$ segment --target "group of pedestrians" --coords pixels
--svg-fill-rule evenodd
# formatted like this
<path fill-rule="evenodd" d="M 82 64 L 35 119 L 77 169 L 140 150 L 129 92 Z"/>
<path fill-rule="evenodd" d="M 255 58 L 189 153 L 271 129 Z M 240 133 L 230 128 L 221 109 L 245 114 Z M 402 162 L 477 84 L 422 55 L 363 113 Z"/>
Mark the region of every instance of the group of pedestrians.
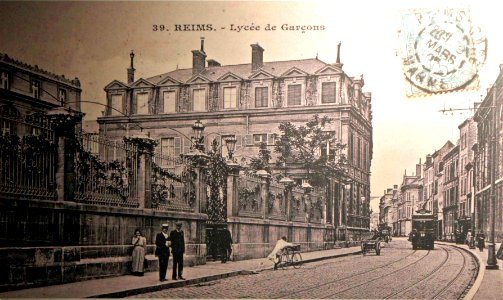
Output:
<path fill-rule="evenodd" d="M 186 280 L 183 276 L 183 256 L 185 252 L 185 245 L 184 234 L 181 222 L 175 223 L 176 229 L 169 232 L 169 224 L 162 224 L 161 232 L 156 235 L 155 243 L 156 247 L 155 251 L 155 255 L 158 259 L 159 263 L 159 277 L 160 281 L 166 281 L 166 277 L 171 247 L 171 253 L 173 257 L 172 278 L 174 280 Z M 132 239 L 133 248 L 132 257 L 132 274 L 139 276 L 143 276 L 146 264 L 145 251 L 147 243 L 145 237 L 143 237 L 140 230 L 136 228 L 135 235 Z"/>

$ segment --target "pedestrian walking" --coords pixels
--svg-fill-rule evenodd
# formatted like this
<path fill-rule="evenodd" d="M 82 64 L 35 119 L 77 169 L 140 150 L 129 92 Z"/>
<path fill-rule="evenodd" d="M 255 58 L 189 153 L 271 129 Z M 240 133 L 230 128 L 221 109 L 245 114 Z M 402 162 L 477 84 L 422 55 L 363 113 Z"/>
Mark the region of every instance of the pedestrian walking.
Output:
<path fill-rule="evenodd" d="M 485 235 L 481 232 L 480 231 L 477 235 L 477 244 L 480 252 L 482 252 L 485 247 Z"/>
<path fill-rule="evenodd" d="M 132 255 L 132 273 L 137 276 L 143 276 L 144 274 L 145 249 L 146 247 L 146 238 L 144 237 L 139 229 L 136 229 L 134 236 L 132 239 L 133 248 Z"/>
<path fill-rule="evenodd" d="M 222 263 L 226 263 L 226 261 L 230 259 L 230 256 L 232 252 L 232 243 L 233 243 L 231 234 L 227 227 L 222 230 L 221 237 L 221 243 L 219 246 L 222 252 L 221 261 Z"/>
<path fill-rule="evenodd" d="M 468 230 L 467 235 L 466 233 L 465 243 L 466 245 L 470 245 L 471 244 L 472 236 L 471 230 Z"/>
<path fill-rule="evenodd" d="M 182 223 L 177 221 L 175 230 L 171 231 L 169 238 L 171 242 L 171 248 L 173 256 L 173 266 L 172 279 L 175 280 L 179 279 L 181 280 L 185 280 L 182 275 L 183 271 L 183 257 L 185 250 L 184 233 L 182 229 Z"/>
<path fill-rule="evenodd" d="M 156 239 L 155 244 L 156 244 L 155 255 L 159 260 L 159 281 L 166 281 L 166 275 L 168 266 L 169 256 L 170 256 L 169 249 L 170 244 L 168 232 L 169 228 L 169 224 L 162 224 L 162 231 L 156 235 Z"/>

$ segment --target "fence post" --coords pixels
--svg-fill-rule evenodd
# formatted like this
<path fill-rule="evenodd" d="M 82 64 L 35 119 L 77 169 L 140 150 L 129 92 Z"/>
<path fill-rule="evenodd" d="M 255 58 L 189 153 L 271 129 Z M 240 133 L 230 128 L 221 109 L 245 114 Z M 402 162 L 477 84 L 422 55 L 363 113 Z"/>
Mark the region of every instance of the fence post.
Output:
<path fill-rule="evenodd" d="M 57 201 L 74 201 L 75 183 L 75 176 L 74 163 L 76 149 L 75 146 L 75 140 L 76 136 L 75 132 L 75 128 L 78 122 L 80 122 L 82 118 L 82 114 L 79 112 L 67 110 L 63 107 L 57 107 L 47 112 L 47 116 L 48 116 L 55 132 L 57 144 L 57 164 L 55 177 Z"/>
<path fill-rule="evenodd" d="M 267 171 L 263 170 L 260 170 L 255 173 L 261 178 L 260 187 L 260 197 L 262 202 L 261 205 L 261 214 L 263 219 L 265 219 L 268 217 L 269 203 L 269 196 L 270 180 L 269 180 L 271 176 Z"/>
<path fill-rule="evenodd" d="M 227 178 L 227 217 L 236 216 L 238 215 L 239 206 L 238 197 L 238 185 L 237 181 L 239 177 L 239 165 L 231 164 L 227 164 L 230 168 Z"/>
<path fill-rule="evenodd" d="M 287 184 L 285 187 L 285 196 L 286 214 L 286 221 L 291 221 L 292 219 L 292 203 L 293 199 L 292 194 L 292 190 L 293 186 L 291 184 Z"/>
<path fill-rule="evenodd" d="M 136 183 L 137 199 L 140 208 L 152 208 L 151 195 L 151 191 L 152 177 L 151 173 L 152 167 L 151 163 L 153 152 L 156 143 L 157 142 L 144 134 L 142 135 L 138 135 L 127 139 L 127 142 L 132 144 L 138 156 L 137 175 Z"/>

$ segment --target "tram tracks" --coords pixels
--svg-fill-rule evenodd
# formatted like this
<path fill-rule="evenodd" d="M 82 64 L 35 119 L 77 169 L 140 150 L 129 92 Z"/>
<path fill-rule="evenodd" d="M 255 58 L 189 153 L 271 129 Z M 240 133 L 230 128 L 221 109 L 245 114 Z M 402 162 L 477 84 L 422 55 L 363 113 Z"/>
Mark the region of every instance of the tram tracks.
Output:
<path fill-rule="evenodd" d="M 318 284 L 314 286 L 311 285 L 305 288 L 301 289 L 285 294 L 278 295 L 278 297 L 273 298 L 293 298 L 292 296 L 306 292 L 339 282 L 355 277 L 374 272 L 377 270 L 399 263 L 417 252 L 415 249 L 412 253 L 402 258 L 391 263 L 383 264 L 377 267 L 373 268 L 347 276 L 333 280 Z M 333 293 L 324 297 L 319 298 L 329 298 L 340 293 L 344 292 L 369 283 L 366 281 L 357 285 L 353 285 L 346 289 L 337 291 L 337 293 Z M 426 254 L 413 262 L 406 265 L 394 271 L 397 272 L 402 270 L 412 265 L 416 264 L 424 259 L 430 254 L 430 250 Z"/>

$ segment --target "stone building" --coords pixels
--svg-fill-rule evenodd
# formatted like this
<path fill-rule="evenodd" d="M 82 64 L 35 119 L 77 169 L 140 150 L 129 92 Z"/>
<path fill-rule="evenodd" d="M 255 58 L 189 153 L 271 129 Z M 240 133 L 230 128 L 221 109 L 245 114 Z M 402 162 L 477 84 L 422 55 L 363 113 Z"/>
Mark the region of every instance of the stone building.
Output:
<path fill-rule="evenodd" d="M 2 115 L 2 122 L 0 125 L 0 132 L 3 134 L 18 134 L 22 136 L 35 134 L 36 135 L 44 131 L 43 127 L 47 124 L 47 120 L 43 120 L 43 114 L 54 108 L 59 107 L 71 108 L 72 110 L 80 111 L 80 97 L 81 93 L 80 82 L 78 78 L 72 79 L 68 79 L 63 75 L 57 75 L 42 69 L 35 65 L 33 66 L 14 59 L 5 54 L 0 54 L 0 112 Z M 23 121 L 25 126 L 20 125 L 16 126 L 17 121 Z"/>
<path fill-rule="evenodd" d="M 431 198 L 432 200 L 432 211 L 435 216 L 437 216 L 437 237 L 442 240 L 443 236 L 443 218 L 444 196 L 443 190 L 444 182 L 444 167 L 443 158 L 451 149 L 455 147 L 450 141 L 447 141 L 440 149 L 434 152 L 432 156 L 433 172 L 434 176 L 433 183 L 433 194 Z"/>
<path fill-rule="evenodd" d="M 474 156 L 473 147 L 477 141 L 477 127 L 473 118 L 469 118 L 458 126 L 460 132 L 459 145 L 459 195 L 458 218 L 458 227 L 460 232 L 465 236 L 468 231 L 472 229 L 473 224 L 472 223 L 474 211 L 474 206 L 473 175 Z"/>
<path fill-rule="evenodd" d="M 442 188 L 443 202 L 442 212 L 443 218 L 443 239 L 449 241 L 455 241 L 458 236 L 458 215 L 459 193 L 458 183 L 459 159 L 459 146 L 455 146 L 444 156 L 442 161 L 444 166 L 443 177 L 443 184 Z"/>
<path fill-rule="evenodd" d="M 205 126 L 204 131 L 206 150 L 214 139 L 220 140 L 222 155 L 226 155 L 225 139 L 232 137 L 237 140 L 234 157 L 244 165 L 258 153 L 258 147 L 263 141 L 272 150 L 279 131 L 279 123 L 289 121 L 296 125 L 304 124 L 316 114 L 330 117 L 334 121 L 325 129 L 336 137 L 338 142 L 347 145 L 346 154 L 349 160 L 348 178 L 334 178 L 329 188 L 326 204 L 325 223 L 350 233 L 369 229 L 370 173 L 373 146 L 372 135 L 372 115 L 371 94 L 363 91 L 364 81 L 362 77 L 351 77 L 344 72 L 340 60 L 339 49 L 336 64 L 325 63 L 317 58 L 268 62 L 264 60 L 264 48 L 258 44 L 251 44 L 251 62 L 235 65 L 223 65 L 214 59 L 207 59 L 203 39 L 199 50 L 193 50 L 192 67 L 173 70 L 146 78 L 135 79 L 133 62 L 134 54 L 131 54 L 131 64 L 127 72 L 127 83 L 115 79 L 105 87 L 108 109 L 103 117 L 98 118 L 100 132 L 113 139 L 136 134 L 141 130 L 160 143 L 156 152 L 175 157 L 189 152 L 192 144 L 190 137 L 193 123 L 199 119 Z M 285 171 L 300 184 L 305 174 L 293 167 L 285 166 Z M 334 156 L 333 150 L 328 144 L 319 155 Z M 349 195 L 347 204 L 341 200 L 344 194 Z"/>
<path fill-rule="evenodd" d="M 501 93 L 503 89 L 503 65 L 500 65 L 500 73 L 492 86 L 488 89 L 487 94 L 474 115 L 474 119 L 477 123 L 477 143 L 474 148 L 475 152 L 474 163 L 475 181 L 474 179 L 475 191 L 475 214 L 476 222 L 475 227 L 477 231 L 482 231 L 490 241 L 491 228 L 494 221 L 495 235 L 495 241 L 502 241 L 503 237 L 503 182 L 501 179 L 503 176 L 503 164 L 502 149 L 503 135 L 501 134 L 503 127 L 502 117 L 503 107 L 503 97 Z M 494 194 L 494 204 L 490 200 Z"/>

